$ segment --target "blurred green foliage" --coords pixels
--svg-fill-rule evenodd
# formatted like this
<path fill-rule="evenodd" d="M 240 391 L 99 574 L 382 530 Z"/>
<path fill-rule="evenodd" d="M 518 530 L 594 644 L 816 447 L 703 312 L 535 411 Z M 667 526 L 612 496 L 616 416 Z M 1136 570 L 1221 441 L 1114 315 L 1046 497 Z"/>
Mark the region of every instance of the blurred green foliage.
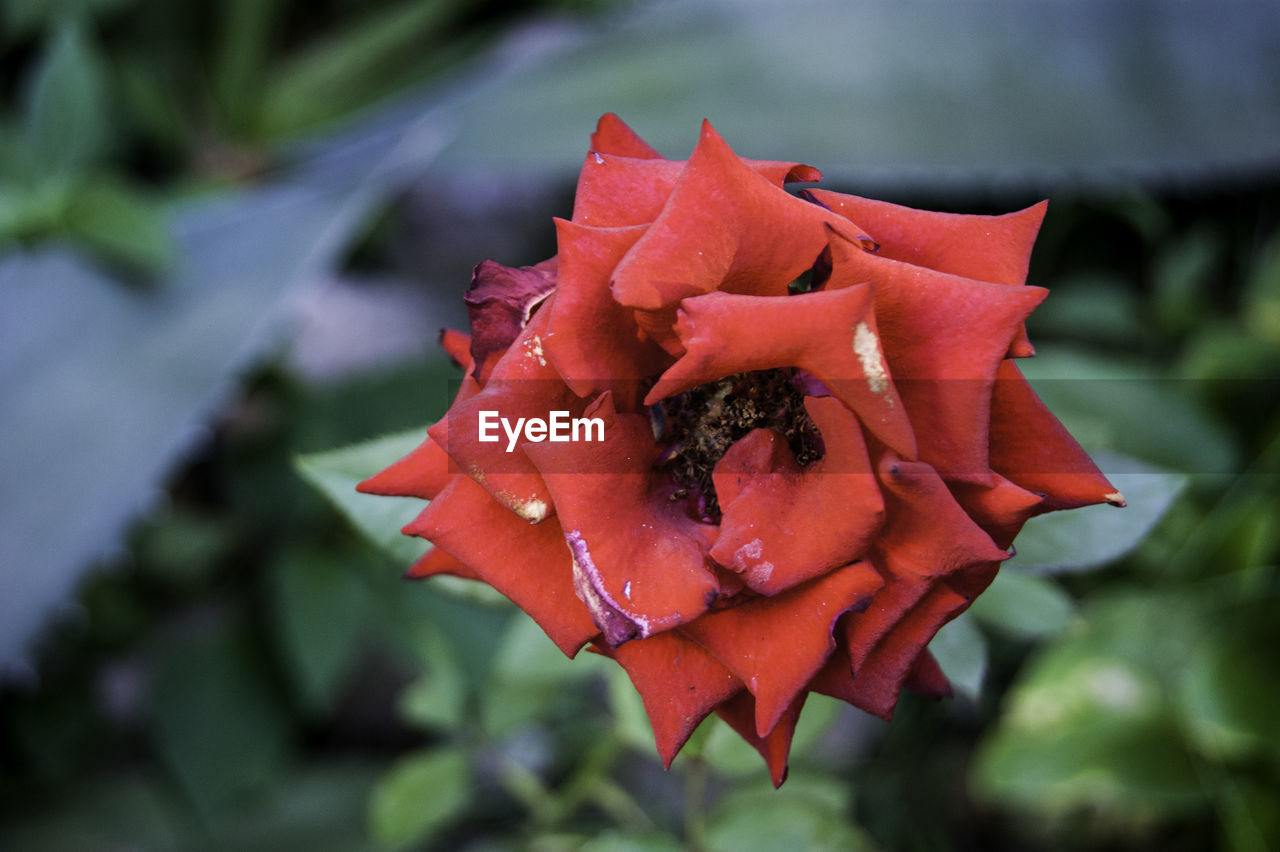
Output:
<path fill-rule="evenodd" d="M 994 587 L 932 645 L 959 694 L 940 705 L 906 697 L 890 726 L 815 695 L 804 710 L 787 785 L 773 792 L 756 754 L 725 726 L 709 721 L 664 774 L 638 697 L 618 667 L 590 653 L 569 662 L 524 616 L 467 582 L 403 583 L 398 576 L 424 545 L 396 534 L 415 506 L 358 496 L 350 486 L 412 446 L 443 408 L 455 370 L 433 358 L 327 383 L 304 382 L 278 358 L 259 365 L 121 552 L 81 583 L 74 610 L 39 644 L 32 680 L 0 684 L 0 847 L 20 849 L 530 849 L 535 850 L 1104 848 L 1261 850 L 1280 847 L 1280 668 L 1280 600 L 1280 188 L 1273 184 L 1218 191 L 1113 192 L 1109 197 L 1055 200 L 1035 255 L 1032 279 L 1053 291 L 1030 329 L 1041 354 L 1025 368 L 1053 409 L 1101 457 L 1132 505 L 1038 518 Z M 0 250 L 69 238 L 110 267 L 162 281 L 176 253 L 166 217 L 175 204 L 209 187 L 262 181 L 292 142 L 454 66 L 509 20 L 497 3 L 94 0 L 13 0 L 0 7 Z M 355 250 L 364 263 L 394 265 L 397 250 L 384 226 Z"/>

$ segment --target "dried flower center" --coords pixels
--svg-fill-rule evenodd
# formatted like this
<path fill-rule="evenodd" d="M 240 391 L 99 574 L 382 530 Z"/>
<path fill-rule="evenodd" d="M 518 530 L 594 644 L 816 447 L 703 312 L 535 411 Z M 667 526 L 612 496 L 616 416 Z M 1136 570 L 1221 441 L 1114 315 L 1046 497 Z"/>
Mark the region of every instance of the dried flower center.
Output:
<path fill-rule="evenodd" d="M 676 496 L 689 496 L 704 519 L 717 523 L 721 520 L 721 511 L 711 478 L 714 467 L 736 441 L 756 428 L 770 428 L 783 436 L 799 464 L 803 466 L 821 457 L 823 453 L 820 435 L 804 406 L 804 395 L 794 380 L 794 371 L 789 368 L 735 374 L 664 400 L 651 408 L 659 443 L 665 448 L 659 458 L 659 466 L 669 472 L 679 487 Z"/>

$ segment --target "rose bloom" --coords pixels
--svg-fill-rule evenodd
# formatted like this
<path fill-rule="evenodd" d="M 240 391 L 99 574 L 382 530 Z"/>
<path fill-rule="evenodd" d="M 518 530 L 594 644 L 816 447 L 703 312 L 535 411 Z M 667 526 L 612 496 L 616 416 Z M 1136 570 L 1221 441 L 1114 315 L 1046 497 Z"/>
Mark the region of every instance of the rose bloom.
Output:
<path fill-rule="evenodd" d="M 488 583 L 528 613 L 569 657 L 587 646 L 622 665 L 642 697 L 665 765 L 713 710 L 761 753 L 780 785 L 798 716 L 809 692 L 822 692 L 889 719 L 902 689 L 941 698 L 951 687 L 926 645 L 990 584 L 1024 522 L 1040 512 L 1124 501 L 1030 388 L 1014 361 L 1033 354 L 1022 323 L 1047 292 L 1023 283 L 1045 204 L 999 217 L 926 212 L 817 188 L 790 195 L 783 184 L 821 179 L 808 165 L 739 158 L 708 124 L 688 161 L 666 160 L 612 114 L 600 120 L 579 178 L 571 220 L 556 220 L 558 256 L 531 267 L 478 266 L 466 297 L 473 333 L 443 332 L 442 345 L 466 371 L 453 405 L 418 450 L 362 484 L 363 491 L 432 501 L 404 531 L 435 543 L 408 575 L 449 574 Z M 551 420 L 553 413 L 603 422 L 603 441 L 588 428 L 575 440 L 549 440 L 545 430 L 506 431 L 521 418 Z"/>

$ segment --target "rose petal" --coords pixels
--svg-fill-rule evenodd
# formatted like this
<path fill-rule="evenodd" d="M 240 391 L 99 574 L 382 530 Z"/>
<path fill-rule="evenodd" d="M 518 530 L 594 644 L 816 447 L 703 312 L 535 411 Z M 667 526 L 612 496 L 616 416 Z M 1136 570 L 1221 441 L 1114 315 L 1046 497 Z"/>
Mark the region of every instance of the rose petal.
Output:
<path fill-rule="evenodd" d="M 444 449 L 448 444 L 448 413 L 431 429 L 421 445 L 386 469 L 359 483 L 356 487 L 359 492 L 389 496 L 400 496 L 431 500 L 444 488 L 450 478 L 458 473 Z M 465 373 L 454 400 L 455 405 L 474 397 L 480 390 L 477 381 Z"/>
<path fill-rule="evenodd" d="M 721 663 L 695 643 L 681 636 L 674 630 L 644 639 L 638 639 L 614 648 L 599 646 L 600 651 L 616 660 L 626 671 L 641 697 L 653 728 L 657 749 L 665 767 L 669 768 L 674 757 L 700 723 L 713 709 L 744 689 L 744 685 Z"/>
<path fill-rule="evenodd" d="M 865 612 L 849 614 L 837 628 L 838 648 L 809 684 L 809 689 L 840 699 L 886 720 L 890 719 L 902 689 L 925 648 L 941 626 L 964 609 L 969 601 L 944 583 L 915 579 L 893 581 L 876 596 Z M 932 673 L 922 672 L 922 678 Z"/>
<path fill-rule="evenodd" d="M 916 605 L 884 635 L 854 670 L 855 695 L 851 703 L 881 718 L 890 719 L 908 675 L 925 648 L 944 624 L 968 606 L 969 600 L 941 582 L 933 587 Z"/>
<path fill-rule="evenodd" d="M 1119 506 L 1126 505 L 1123 496 L 1111 485 L 1084 451 L 1038 397 L 1013 361 L 1007 360 L 1000 364 L 993 392 L 990 427 L 991 467 L 1028 491 L 1045 494 L 1042 511 L 1073 508 L 1105 502 Z"/>
<path fill-rule="evenodd" d="M 464 298 L 466 304 L 472 332 L 470 348 L 478 379 L 483 383 L 496 361 L 514 342 L 528 323 L 535 307 L 548 297 L 555 288 L 555 257 L 535 266 L 512 268 L 487 260 L 475 267 L 471 284 Z"/>
<path fill-rule="evenodd" d="M 455 364 L 463 369 L 465 373 L 470 373 L 474 362 L 471 356 L 470 348 L 471 338 L 468 334 L 444 327 L 439 333 L 439 343 Z"/>
<path fill-rule="evenodd" d="M 723 663 L 755 695 L 756 731 L 762 737 L 772 728 L 836 647 L 832 632 L 836 620 L 848 610 L 864 605 L 884 582 L 868 562 L 855 562 L 773 597 L 752 599 L 733 607 L 712 611 L 681 627 L 681 632 L 701 645 Z"/>
<path fill-rule="evenodd" d="M 947 483 L 957 501 L 967 514 L 985 531 L 990 535 L 997 546 L 1007 551 L 1027 520 L 1042 510 L 1044 496 L 1029 491 L 1014 484 L 1002 476 L 993 473 L 991 482 L 986 484 L 958 481 Z"/>
<path fill-rule="evenodd" d="M 764 736 L 759 735 L 755 728 L 756 711 L 754 696 L 744 691 L 719 706 L 715 712 L 765 758 L 775 788 L 780 787 L 787 778 L 789 752 L 800 713 L 807 696 L 807 692 L 801 692 L 782 715 L 777 724 Z"/>
<path fill-rule="evenodd" d="M 772 595 L 861 557 L 883 520 L 884 506 L 856 419 L 836 398 L 809 398 L 804 404 L 822 436 L 826 451 L 823 457 L 801 470 L 781 436 L 771 430 L 757 429 L 734 444 L 716 466 L 712 478 L 723 513 L 720 532 L 710 557 L 744 576 L 748 586 L 762 595 Z M 758 466 L 765 459 L 768 467 Z"/>
<path fill-rule="evenodd" d="M 662 159 L 661 154 L 649 145 L 614 113 L 610 112 L 603 115 L 599 121 L 596 130 L 591 137 L 591 146 L 592 150 L 613 155 L 637 158 Z"/>
<path fill-rule="evenodd" d="M 715 529 L 688 518 L 680 504 L 669 499 L 675 487 L 654 476 L 652 464 L 656 451 L 648 416 L 616 413 L 607 393 L 588 414 L 604 419 L 604 442 L 529 444 L 526 450 L 547 483 L 572 552 L 576 587 L 611 646 L 635 637 L 648 637 L 700 616 L 718 595 L 718 584 L 705 556 Z"/>
<path fill-rule="evenodd" d="M 808 197 L 874 233 L 880 255 L 917 266 L 974 279 L 1012 286 L 1025 284 L 1032 249 L 1047 208 L 1044 201 L 1020 211 L 996 216 L 947 213 L 914 209 L 890 203 L 814 188 L 804 192 Z M 1023 324 L 1015 336 L 1009 352 L 1010 357 L 1026 357 L 1034 354 Z"/>
<path fill-rule="evenodd" d="M 685 168 L 686 162 L 666 160 L 614 114 L 605 114 L 592 137 L 592 149 L 586 156 L 579 178 L 572 217 L 573 222 L 598 227 L 613 227 L 649 224 L 657 218 Z M 815 168 L 793 162 L 741 159 L 747 168 L 779 187 L 788 182 L 821 180 L 821 173 Z"/>
<path fill-rule="evenodd" d="M 912 426 L 885 362 L 876 318 L 871 309 L 873 293 L 871 285 L 863 284 L 838 289 L 783 297 L 753 296 L 717 293 L 687 298 L 681 303 L 676 330 L 685 352 L 659 379 L 644 401 L 649 404 L 735 373 L 781 367 L 797 367 L 813 375 L 849 408 L 876 437 L 906 457 L 914 456 L 916 446 Z"/>
<path fill-rule="evenodd" d="M 469 477 L 457 475 L 414 521 L 404 528 L 405 533 L 426 538 L 468 567 L 479 578 L 507 597 L 537 622 L 557 646 L 570 658 L 599 631 L 573 590 L 572 557 L 564 543 L 563 532 L 554 520 L 533 527 L 512 514 Z"/>
<path fill-rule="evenodd" d="M 471 569 L 444 550 L 438 547 L 432 547 L 429 551 L 416 561 L 405 573 L 405 579 L 424 579 L 432 576 L 443 575 L 451 575 L 473 580 L 483 579 Z"/>
<path fill-rule="evenodd" d="M 547 309 L 551 317 L 542 344 L 548 360 L 575 395 L 586 397 L 612 390 L 615 404 L 627 412 L 637 409 L 641 382 L 660 372 L 668 356 L 656 345 L 641 338 L 634 311 L 614 302 L 608 285 L 612 269 L 645 230 L 641 227 L 623 228 L 595 228 L 556 219 L 559 257 L 559 278 L 555 302 Z"/>
<path fill-rule="evenodd" d="M 984 480 L 989 469 L 987 451 L 991 385 L 1018 326 L 1047 293 L 1043 288 L 1002 286 L 932 271 L 870 253 L 847 240 L 832 239 L 833 272 L 827 288 L 835 290 L 874 280 L 874 313 L 885 358 L 916 435 L 920 459 L 931 463 L 943 476 Z"/>
<path fill-rule="evenodd" d="M 438 423 L 428 431 L 434 441 L 446 450 L 461 471 L 475 479 L 500 503 L 530 523 L 539 523 L 554 514 L 554 504 L 540 473 L 524 452 L 529 445 L 521 428 L 514 447 L 500 419 L 504 417 L 513 430 L 521 418 L 549 420 L 552 411 L 565 411 L 570 419 L 581 416 L 587 404 L 569 390 L 545 357 L 542 345 L 554 304 L 537 313 L 497 362 L 480 392 L 451 406 L 447 422 Z M 481 440 L 481 412 L 489 412 L 487 437 L 494 440 Z"/>
<path fill-rule="evenodd" d="M 904 683 L 905 688 L 923 697 L 936 699 L 949 698 L 954 694 L 950 682 L 932 654 L 926 649 L 919 654 L 908 673 Z"/>
<path fill-rule="evenodd" d="M 810 267 L 827 242 L 823 222 L 838 220 L 839 216 L 788 194 L 737 157 L 706 122 L 700 140 L 670 196 L 650 228 L 614 271 L 613 293 L 620 303 L 648 311 L 672 305 L 684 298 L 717 290 L 764 295 L 785 295 L 788 282 Z"/>
<path fill-rule="evenodd" d="M 874 551 L 879 557 L 879 564 L 897 576 L 939 577 L 976 565 L 1005 559 L 1009 556 L 958 504 L 937 472 L 924 462 L 904 462 L 887 451 L 879 460 L 877 470 L 885 502 L 886 521 L 875 543 Z"/>

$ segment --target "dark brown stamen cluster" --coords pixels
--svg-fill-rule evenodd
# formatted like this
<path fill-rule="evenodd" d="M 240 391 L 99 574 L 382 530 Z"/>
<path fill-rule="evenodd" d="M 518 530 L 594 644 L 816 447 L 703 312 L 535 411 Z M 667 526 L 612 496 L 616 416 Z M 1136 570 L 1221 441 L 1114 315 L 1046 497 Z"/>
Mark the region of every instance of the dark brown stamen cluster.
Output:
<path fill-rule="evenodd" d="M 688 496 L 704 519 L 719 523 L 721 512 L 711 478 L 715 465 L 734 443 L 755 428 L 770 428 L 783 436 L 799 464 L 804 466 L 823 455 L 821 436 L 804 407 L 804 394 L 796 384 L 793 369 L 775 369 L 735 374 L 694 388 L 684 393 L 662 401 L 651 408 L 659 443 L 662 449 L 658 465 L 669 472 L 681 490 L 676 496 Z"/>

